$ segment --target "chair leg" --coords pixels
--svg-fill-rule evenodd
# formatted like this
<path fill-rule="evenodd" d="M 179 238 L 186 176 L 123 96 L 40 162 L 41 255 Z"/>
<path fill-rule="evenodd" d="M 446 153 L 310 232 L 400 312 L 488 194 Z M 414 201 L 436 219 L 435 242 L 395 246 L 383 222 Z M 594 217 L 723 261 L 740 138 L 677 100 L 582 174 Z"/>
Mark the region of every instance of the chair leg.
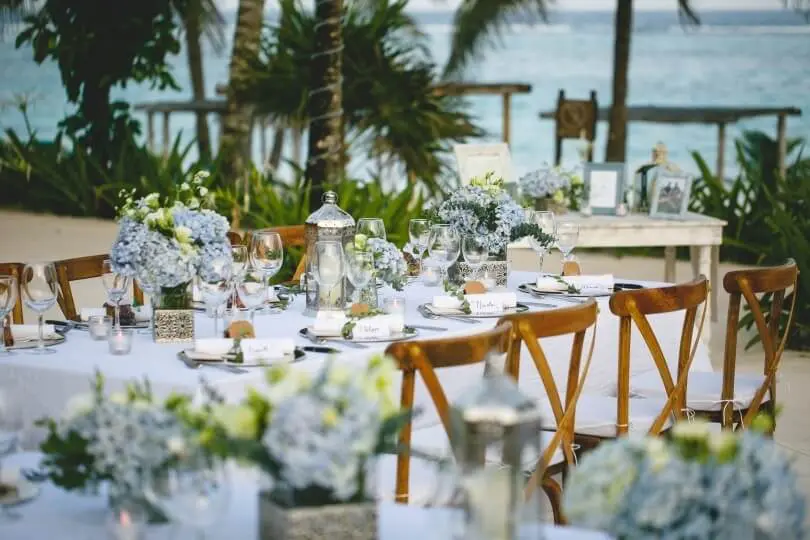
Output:
<path fill-rule="evenodd" d="M 559 484 L 554 479 L 549 476 L 544 476 L 542 483 L 542 488 L 549 500 L 553 514 L 554 522 L 557 525 L 565 525 L 566 523 L 562 513 L 562 490 Z"/>

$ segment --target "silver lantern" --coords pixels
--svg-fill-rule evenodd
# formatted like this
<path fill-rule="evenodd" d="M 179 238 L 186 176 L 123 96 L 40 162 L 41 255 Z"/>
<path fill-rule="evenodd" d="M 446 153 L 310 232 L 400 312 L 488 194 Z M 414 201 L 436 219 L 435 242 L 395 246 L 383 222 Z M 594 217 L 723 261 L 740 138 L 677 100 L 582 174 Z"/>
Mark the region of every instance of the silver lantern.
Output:
<path fill-rule="evenodd" d="M 513 379 L 505 374 L 493 362 L 494 356 L 489 359 L 485 377 L 450 408 L 451 439 L 460 475 L 461 490 L 464 495 L 465 504 L 466 540 L 512 540 L 517 538 L 518 524 L 527 516 L 535 516 L 539 522 L 542 512 L 541 497 L 533 497 L 532 503 L 524 503 L 524 489 L 529 472 L 535 468 L 543 452 L 541 437 L 541 412 L 535 401 L 522 393 Z"/>
<path fill-rule="evenodd" d="M 306 293 L 306 304 L 305 315 L 314 316 L 320 307 L 325 306 L 343 305 L 345 301 L 345 280 L 331 291 L 319 291 L 313 275 L 312 261 L 315 261 L 315 244 L 319 241 L 336 241 L 344 245 L 352 240 L 355 233 L 355 220 L 347 213 L 337 206 L 337 193 L 328 190 L 323 196 L 323 205 L 305 220 L 305 239 L 307 263 L 306 273 L 302 277 L 302 284 Z"/>

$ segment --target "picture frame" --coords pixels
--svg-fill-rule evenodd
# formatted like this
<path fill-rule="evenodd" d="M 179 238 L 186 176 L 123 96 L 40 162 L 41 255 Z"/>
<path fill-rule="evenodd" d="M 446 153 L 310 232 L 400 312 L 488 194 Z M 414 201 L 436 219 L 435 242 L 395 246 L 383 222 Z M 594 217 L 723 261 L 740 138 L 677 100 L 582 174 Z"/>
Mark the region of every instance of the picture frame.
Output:
<path fill-rule="evenodd" d="M 459 176 L 462 185 L 468 185 L 473 177 L 482 177 L 488 172 L 492 172 L 497 176 L 503 178 L 505 184 L 515 183 L 509 146 L 505 143 L 493 143 L 489 144 L 460 144 L 454 145 L 454 152 L 456 157 Z"/>
<path fill-rule="evenodd" d="M 688 212 L 688 207 L 694 178 L 690 175 L 682 172 L 662 172 L 656 176 L 652 189 L 650 209 L 650 217 L 661 219 L 683 219 Z"/>
<path fill-rule="evenodd" d="M 625 175 L 625 163 L 584 163 L 583 179 L 588 199 L 588 204 L 593 215 L 616 215 L 618 206 L 623 203 L 626 182 Z"/>

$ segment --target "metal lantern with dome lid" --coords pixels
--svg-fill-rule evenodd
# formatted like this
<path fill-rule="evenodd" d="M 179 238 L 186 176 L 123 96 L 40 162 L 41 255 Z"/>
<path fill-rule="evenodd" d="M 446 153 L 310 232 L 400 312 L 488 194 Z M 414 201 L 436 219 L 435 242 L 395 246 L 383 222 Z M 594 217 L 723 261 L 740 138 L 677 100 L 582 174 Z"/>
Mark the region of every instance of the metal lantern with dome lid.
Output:
<path fill-rule="evenodd" d="M 345 282 L 342 282 L 331 291 L 319 292 L 311 270 L 315 260 L 315 246 L 318 241 L 335 241 L 343 245 L 351 241 L 355 233 L 355 220 L 346 212 L 337 206 L 338 198 L 336 193 L 328 190 L 323 196 L 323 205 L 305 220 L 305 246 L 307 261 L 307 271 L 302 277 L 302 285 L 306 291 L 306 315 L 314 316 L 320 307 L 327 305 L 338 305 L 342 306 L 345 295 Z"/>
<path fill-rule="evenodd" d="M 517 537 L 519 524 L 529 516 L 539 522 L 543 514 L 543 497 L 534 496 L 530 501 L 524 501 L 524 489 L 528 476 L 525 472 L 534 470 L 543 452 L 541 437 L 541 410 L 535 401 L 522 393 L 513 379 L 503 373 L 493 361 L 503 359 L 502 355 L 490 355 L 487 361 L 486 375 L 449 409 L 451 438 L 460 476 L 460 486 L 465 499 L 466 525 L 465 538 L 473 540 L 512 540 Z"/>

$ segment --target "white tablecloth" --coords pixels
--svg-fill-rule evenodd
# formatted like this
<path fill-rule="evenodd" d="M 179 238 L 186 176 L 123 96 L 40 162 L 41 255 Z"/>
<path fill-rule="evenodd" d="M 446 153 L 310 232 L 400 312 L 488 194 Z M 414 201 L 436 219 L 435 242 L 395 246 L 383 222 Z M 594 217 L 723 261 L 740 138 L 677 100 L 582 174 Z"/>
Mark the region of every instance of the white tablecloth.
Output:
<path fill-rule="evenodd" d="M 255 369 L 245 374 L 235 374 L 208 367 L 192 370 L 179 361 L 175 355 L 185 346 L 153 343 L 148 335 L 136 335 L 132 353 L 126 357 L 109 355 L 106 342 L 93 342 L 83 330 L 71 330 L 64 344 L 58 346 L 57 354 L 37 356 L 22 352 L 12 357 L 0 357 L 0 396 L 12 405 L 13 413 L 21 414 L 27 426 L 43 416 L 58 415 L 72 396 L 88 391 L 94 370 L 99 369 L 104 375 L 110 390 L 120 389 L 128 380 L 148 376 L 156 396 L 163 396 L 173 390 L 195 392 L 202 376 L 230 400 L 240 400 L 246 387 L 263 383 L 261 370 Z M 600 298 L 595 355 L 586 384 L 586 392 L 605 395 L 614 394 L 617 374 L 618 319 L 610 313 L 606 298 Z M 497 319 L 482 319 L 480 324 L 467 324 L 446 319 L 426 320 L 418 314 L 417 307 L 442 291 L 412 283 L 403 293 L 407 299 L 406 323 L 445 327 L 447 332 L 421 330 L 421 338 L 471 333 L 493 327 Z M 258 337 L 293 337 L 301 345 L 312 345 L 298 335 L 298 331 L 313 322 L 303 315 L 303 298 L 299 297 L 285 313 L 255 316 Z M 672 369 L 676 366 L 683 314 L 676 313 L 651 317 L 651 322 Z M 451 403 L 482 375 L 481 366 L 467 366 L 441 370 L 439 378 Z M 565 388 L 571 343 L 570 336 L 541 340 L 559 388 Z M 546 393 L 531 359 L 524 349 L 521 361 L 521 387 L 528 395 L 540 398 Z M 637 376 L 657 369 L 639 334 L 635 331 L 632 344 L 631 373 Z M 438 422 L 435 410 L 421 381 L 417 378 L 416 405 L 421 411 L 414 424 L 416 429 L 428 427 Z M 362 350 L 336 345 L 344 351 L 335 360 L 351 365 L 361 365 L 370 354 L 385 349 L 386 344 L 374 345 Z M 295 365 L 315 372 L 322 366 L 326 355 L 307 352 L 307 357 Z M 700 343 L 692 370 L 711 371 L 707 348 Z M 213 336 L 213 322 L 200 314 L 195 322 L 198 337 Z M 509 285 L 510 289 L 535 279 L 535 275 L 527 272 L 512 272 Z M 31 448 L 41 440 L 42 432 L 28 426 L 24 439 L 26 448 Z M 547 297 L 541 301 L 565 307 L 571 303 Z M 519 292 L 519 300 L 538 301 Z"/>
<path fill-rule="evenodd" d="M 86 496 L 65 492 L 49 484 L 43 484 L 40 496 L 25 505 L 15 508 L 23 519 L 9 523 L 0 522 L 0 539 L 5 540 L 45 540 L 50 538 L 62 540 L 105 540 L 111 537 L 105 527 L 108 511 L 104 498 L 99 496 Z M 447 530 L 453 517 L 443 510 L 428 509 L 380 502 L 378 523 L 379 539 L 384 540 L 449 540 Z M 247 540 L 258 540 L 258 484 L 253 473 L 237 469 L 232 475 L 228 508 L 219 523 L 205 533 L 208 540 L 230 539 Z M 541 536 L 531 529 L 527 530 L 526 540 L 609 540 L 605 534 L 576 529 L 545 526 Z M 176 536 L 173 526 L 151 526 L 144 540 L 165 540 L 177 538 L 193 538 L 187 530 Z M 7 466 L 36 467 L 39 455 L 31 453 L 12 456 L 4 462 Z"/>

